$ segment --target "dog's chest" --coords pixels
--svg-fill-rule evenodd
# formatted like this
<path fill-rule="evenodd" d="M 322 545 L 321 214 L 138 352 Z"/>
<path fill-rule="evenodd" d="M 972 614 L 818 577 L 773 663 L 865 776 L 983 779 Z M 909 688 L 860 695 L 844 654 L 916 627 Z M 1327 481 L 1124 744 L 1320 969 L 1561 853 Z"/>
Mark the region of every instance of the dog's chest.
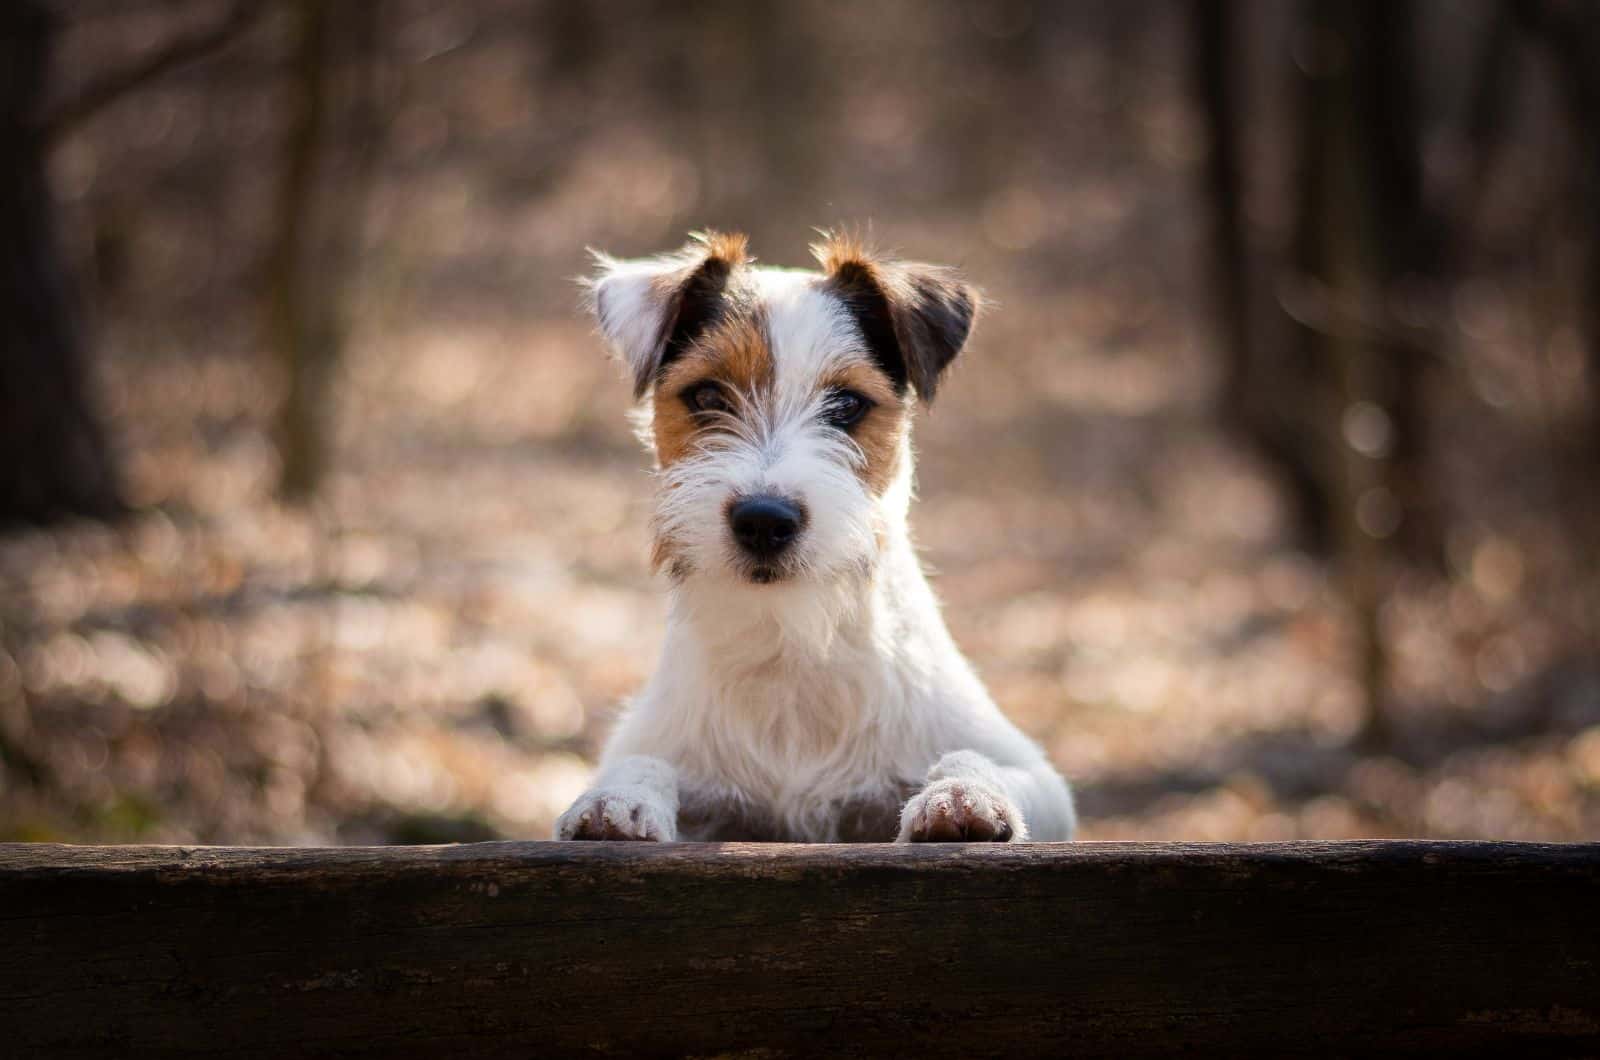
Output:
<path fill-rule="evenodd" d="M 788 657 L 744 646 L 760 663 L 743 666 L 735 653 L 714 656 L 716 664 L 673 684 L 659 703 L 672 721 L 649 744 L 680 770 L 680 837 L 711 841 L 871 842 L 895 839 L 900 811 L 934 758 L 923 726 L 911 724 L 907 687 L 893 667 L 867 645 L 841 644 L 824 660 Z"/>
<path fill-rule="evenodd" d="M 729 704 L 720 719 L 676 755 L 683 772 L 680 793 L 680 835 L 711 841 L 868 842 L 892 841 L 897 833 L 899 809 L 917 788 L 910 778 L 921 775 L 927 765 L 902 761 L 903 741 L 884 741 L 886 727 L 868 722 L 869 707 L 842 701 L 849 692 L 815 681 L 808 694 L 788 699 L 771 689 L 762 697 L 744 701 L 744 710 Z"/>

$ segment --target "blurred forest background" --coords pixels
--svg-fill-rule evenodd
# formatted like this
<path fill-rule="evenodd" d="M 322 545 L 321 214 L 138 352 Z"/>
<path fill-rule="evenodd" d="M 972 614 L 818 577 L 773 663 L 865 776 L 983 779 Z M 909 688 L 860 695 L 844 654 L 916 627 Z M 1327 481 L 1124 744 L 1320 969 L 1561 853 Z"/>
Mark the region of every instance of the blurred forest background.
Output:
<path fill-rule="evenodd" d="M 1568 840 L 1600 838 L 1600 5 L 1573 0 L 1004 2 L 360 0 L 9 0 L 0 41 L 0 300 L 0 840 L 340 843 L 539 837 L 584 783 L 616 702 L 646 677 L 661 637 L 665 598 L 646 572 L 647 462 L 626 427 L 627 389 L 576 306 L 586 245 L 629 256 L 673 248 L 697 227 L 744 229 L 764 261 L 802 265 L 812 226 L 860 222 L 905 255 L 960 265 L 997 303 L 920 431 L 918 534 L 955 633 L 1003 704 L 1078 785 L 1087 839 L 1253 840 L 1397 835 Z"/>

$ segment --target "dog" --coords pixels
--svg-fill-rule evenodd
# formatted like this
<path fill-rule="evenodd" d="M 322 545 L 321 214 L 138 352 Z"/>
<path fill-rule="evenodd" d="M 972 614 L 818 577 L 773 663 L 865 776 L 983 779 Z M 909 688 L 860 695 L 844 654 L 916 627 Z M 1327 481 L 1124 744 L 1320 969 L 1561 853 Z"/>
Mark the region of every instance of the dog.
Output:
<path fill-rule="evenodd" d="M 595 273 L 584 282 L 602 337 L 632 377 L 639 435 L 656 459 L 652 562 L 670 581 L 670 609 L 662 659 L 642 691 L 626 706 L 604 749 L 596 780 L 555 823 L 559 840 L 948 841 L 1069 840 L 1076 824 L 1071 790 L 1039 747 L 1003 716 L 949 634 L 911 542 L 907 520 L 914 485 L 910 427 L 915 406 L 931 402 L 946 371 L 965 345 L 980 306 L 980 294 L 950 269 L 878 255 L 853 236 L 826 234 L 812 250 L 821 271 L 756 266 L 741 235 L 704 233 L 676 253 L 635 261 L 595 254 Z"/>

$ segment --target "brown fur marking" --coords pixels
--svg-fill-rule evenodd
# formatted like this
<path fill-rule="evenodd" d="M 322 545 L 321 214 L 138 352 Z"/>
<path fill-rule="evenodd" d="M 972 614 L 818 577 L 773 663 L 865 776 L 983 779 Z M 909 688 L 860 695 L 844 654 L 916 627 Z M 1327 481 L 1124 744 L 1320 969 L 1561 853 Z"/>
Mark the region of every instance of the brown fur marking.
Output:
<path fill-rule="evenodd" d="M 704 244 L 707 256 L 724 260 L 732 265 L 749 263 L 748 248 L 748 239 L 745 234 L 737 232 L 722 233 L 712 229 L 694 236 L 698 241 Z"/>
<path fill-rule="evenodd" d="M 876 367 L 866 364 L 855 364 L 841 369 L 826 381 L 826 385 L 854 391 L 874 402 L 875 406 L 852 428 L 851 436 L 865 456 L 865 462 L 857 471 L 858 476 L 873 494 L 880 495 L 888 488 L 899 468 L 902 440 L 910 429 L 911 409 L 897 393 L 891 381 Z"/>
<path fill-rule="evenodd" d="M 691 451 L 702 431 L 716 428 L 714 423 L 694 414 L 680 396 L 695 383 L 710 380 L 722 384 L 731 395 L 742 394 L 754 399 L 770 387 L 773 372 L 772 355 L 760 314 L 743 314 L 722 321 L 668 368 L 658 385 L 652 424 L 658 465 L 667 468 Z"/>
<path fill-rule="evenodd" d="M 873 271 L 876 254 L 858 233 L 842 232 L 822 232 L 822 240 L 810 246 L 810 250 L 825 274 L 833 275 L 849 265 Z"/>

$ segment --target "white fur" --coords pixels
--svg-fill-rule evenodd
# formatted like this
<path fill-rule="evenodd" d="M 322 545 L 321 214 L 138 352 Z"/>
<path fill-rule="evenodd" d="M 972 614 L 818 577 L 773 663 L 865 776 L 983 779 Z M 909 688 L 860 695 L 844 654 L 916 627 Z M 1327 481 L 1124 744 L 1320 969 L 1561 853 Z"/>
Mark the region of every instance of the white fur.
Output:
<path fill-rule="evenodd" d="M 656 672 L 625 710 L 606 747 L 595 783 L 556 824 L 557 839 L 591 834 L 603 819 L 610 838 L 685 839 L 723 836 L 727 821 L 753 821 L 764 838 L 821 842 L 841 839 L 841 821 L 851 807 L 899 808 L 899 841 L 922 839 L 931 820 L 953 814 L 1008 829 L 1012 839 L 1067 840 L 1076 828 L 1071 792 L 1039 748 L 1002 715 L 949 635 L 910 541 L 906 518 L 912 492 L 912 459 L 906 443 L 894 483 L 875 497 L 855 473 L 862 456 L 852 441 L 821 423 L 817 380 L 834 365 L 868 358 L 860 332 L 840 302 L 822 290 L 816 273 L 761 268 L 755 271 L 777 368 L 771 396 L 747 395 L 737 424 L 660 474 L 655 516 L 657 532 L 670 537 L 685 567 L 674 581 L 666 640 Z M 603 258 L 595 289 L 606 339 L 633 370 L 648 369 L 663 316 L 652 281 L 662 270 L 683 268 L 679 257 L 626 263 Z M 798 498 L 810 514 L 787 578 L 757 585 L 744 575 L 723 514 L 730 497 L 762 492 Z"/>
<path fill-rule="evenodd" d="M 656 346 L 664 323 L 665 304 L 651 286 L 664 275 L 683 269 L 691 259 L 681 253 L 625 262 L 596 252 L 597 277 L 588 283 L 593 309 L 601 324 L 603 335 L 613 351 L 636 377 L 646 371 L 657 352 Z"/>

